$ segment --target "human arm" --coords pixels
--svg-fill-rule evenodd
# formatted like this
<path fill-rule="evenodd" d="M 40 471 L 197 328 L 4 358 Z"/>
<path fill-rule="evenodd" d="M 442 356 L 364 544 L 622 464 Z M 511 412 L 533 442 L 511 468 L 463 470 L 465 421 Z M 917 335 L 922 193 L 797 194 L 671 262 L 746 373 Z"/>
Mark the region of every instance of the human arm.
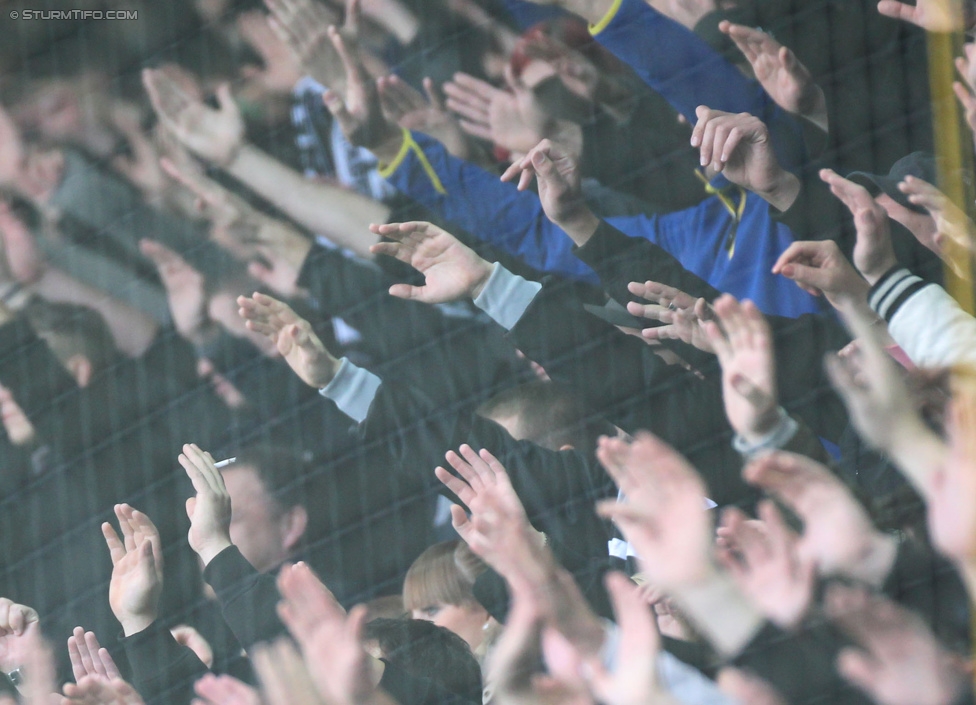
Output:
<path fill-rule="evenodd" d="M 310 181 L 245 140 L 240 113 L 227 88 L 221 89 L 220 109 L 213 109 L 188 95 L 162 71 L 146 70 L 143 75 L 144 83 L 158 117 L 188 150 L 226 171 L 310 230 L 324 234 L 363 255 L 373 240 L 362 241 L 364 229 L 370 222 L 385 219 L 388 213 L 386 207 L 370 199 L 337 187 Z"/>
<path fill-rule="evenodd" d="M 958 277 L 969 278 L 969 274 L 959 263 L 960 255 L 965 256 L 973 251 L 973 237 L 976 233 L 976 226 L 966 213 L 955 204 L 952 200 L 933 185 L 913 176 L 907 176 L 898 186 L 899 190 L 906 195 L 911 203 L 925 208 L 935 222 L 935 232 L 931 240 L 919 239 L 920 244 L 937 254 L 947 266 L 951 267 Z"/>
<path fill-rule="evenodd" d="M 832 354 L 827 356 L 826 367 L 833 386 L 847 407 L 852 421 L 860 434 L 871 446 L 887 454 L 921 495 L 927 495 L 932 472 L 944 461 L 945 443 L 928 428 L 913 406 L 905 382 L 900 375 L 895 363 L 884 350 L 882 338 L 871 320 L 853 308 L 843 308 L 842 312 L 846 325 L 859 342 L 859 355 L 843 357 Z"/>
<path fill-rule="evenodd" d="M 120 350 L 131 357 L 138 357 L 147 349 L 159 330 L 158 324 L 149 315 L 102 291 L 73 277 L 62 269 L 49 265 L 45 260 L 26 224 L 12 212 L 8 203 L 0 202 L 0 241 L 10 274 L 21 286 L 49 301 L 86 305 L 102 314 Z"/>

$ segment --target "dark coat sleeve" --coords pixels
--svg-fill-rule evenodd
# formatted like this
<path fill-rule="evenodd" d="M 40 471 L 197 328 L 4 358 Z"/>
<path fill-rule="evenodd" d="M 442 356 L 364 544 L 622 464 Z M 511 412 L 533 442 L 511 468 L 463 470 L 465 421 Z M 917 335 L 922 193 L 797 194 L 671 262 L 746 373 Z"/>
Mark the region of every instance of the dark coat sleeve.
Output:
<path fill-rule="evenodd" d="M 145 630 L 121 639 L 132 671 L 132 683 L 143 697 L 147 705 L 188 705 L 196 697 L 193 688 L 194 682 L 208 672 L 207 668 L 191 650 L 177 642 L 167 627 L 158 620 Z"/>

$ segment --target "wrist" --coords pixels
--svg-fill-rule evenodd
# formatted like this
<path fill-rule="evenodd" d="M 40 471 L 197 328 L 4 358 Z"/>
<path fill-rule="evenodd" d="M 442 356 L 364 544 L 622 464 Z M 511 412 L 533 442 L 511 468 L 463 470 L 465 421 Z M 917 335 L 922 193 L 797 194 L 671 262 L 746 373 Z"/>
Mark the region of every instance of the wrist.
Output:
<path fill-rule="evenodd" d="M 768 188 L 757 193 L 779 212 L 785 212 L 793 205 L 800 193 L 801 184 L 798 178 L 792 173 L 783 170 Z"/>
<path fill-rule="evenodd" d="M 396 126 L 391 123 L 385 122 L 385 127 L 382 131 L 383 135 L 377 140 L 375 144 L 368 147 L 369 151 L 372 152 L 379 162 L 380 168 L 382 169 L 396 162 L 405 143 L 405 130 Z"/>
<path fill-rule="evenodd" d="M 483 259 L 479 259 L 477 270 L 478 270 L 472 285 L 469 290 L 469 295 L 471 299 L 475 299 L 479 297 L 483 291 L 493 271 L 493 265 Z"/>
<path fill-rule="evenodd" d="M 586 207 L 578 213 L 566 218 L 561 218 L 553 221 L 558 226 L 565 231 L 577 246 L 581 247 L 586 244 L 596 231 L 602 221 Z"/>
<path fill-rule="evenodd" d="M 229 538 L 216 539 L 201 546 L 196 552 L 205 567 L 209 565 L 212 560 L 219 554 L 233 545 Z"/>
<path fill-rule="evenodd" d="M 873 286 L 889 271 L 893 268 L 898 266 L 897 261 L 893 258 L 887 258 L 878 266 L 859 270 L 862 275 L 869 285 Z"/>
<path fill-rule="evenodd" d="M 156 620 L 156 614 L 147 614 L 143 615 L 131 615 L 124 618 L 120 618 L 119 621 L 123 629 L 124 636 L 128 637 L 143 631 L 150 627 Z"/>
<path fill-rule="evenodd" d="M 744 441 L 751 446 L 761 444 L 787 423 L 788 415 L 782 407 L 774 405 L 759 414 L 744 428 L 736 430 Z"/>
<path fill-rule="evenodd" d="M 842 571 L 846 576 L 865 583 L 874 588 L 880 588 L 883 584 L 894 566 L 898 551 L 898 539 L 894 536 L 880 532 L 873 532 L 861 551 L 856 556 L 854 561 Z"/>

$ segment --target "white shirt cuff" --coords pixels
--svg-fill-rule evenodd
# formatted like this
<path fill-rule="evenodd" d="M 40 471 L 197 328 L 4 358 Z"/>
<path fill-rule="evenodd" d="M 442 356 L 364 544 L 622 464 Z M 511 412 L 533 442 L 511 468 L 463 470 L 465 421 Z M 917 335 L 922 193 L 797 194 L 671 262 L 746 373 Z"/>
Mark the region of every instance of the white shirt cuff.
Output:
<path fill-rule="evenodd" d="M 382 382 L 380 378 L 367 370 L 358 367 L 343 356 L 337 372 L 329 384 L 318 391 L 321 395 L 333 401 L 342 412 L 359 424 L 366 418 L 371 404 Z"/>
<path fill-rule="evenodd" d="M 542 287 L 541 283 L 529 281 L 508 271 L 500 263 L 495 263 L 491 274 L 482 291 L 473 303 L 506 330 L 511 330 L 518 322 Z"/>

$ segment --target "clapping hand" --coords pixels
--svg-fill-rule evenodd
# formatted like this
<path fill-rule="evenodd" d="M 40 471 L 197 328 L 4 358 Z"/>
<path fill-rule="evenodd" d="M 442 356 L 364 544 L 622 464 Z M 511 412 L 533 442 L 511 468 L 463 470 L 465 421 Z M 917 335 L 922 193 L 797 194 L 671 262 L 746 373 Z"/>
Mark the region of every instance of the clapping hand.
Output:
<path fill-rule="evenodd" d="M 798 555 L 803 562 L 814 564 L 823 576 L 839 575 L 878 586 L 884 581 L 894 561 L 896 550 L 896 541 L 875 528 L 867 512 L 850 491 L 828 468 L 804 456 L 782 452 L 774 452 L 763 456 L 748 465 L 743 472 L 745 479 L 775 497 L 794 512 L 803 522 L 803 531 L 797 543 Z"/>
<path fill-rule="evenodd" d="M 675 450 L 650 433 L 640 432 L 631 443 L 618 438 L 601 437 L 596 456 L 626 497 L 624 501 L 604 500 L 597 505 L 599 513 L 615 522 L 639 555 L 642 568 L 652 583 L 668 590 L 704 579 L 712 570 L 711 518 L 705 509 L 705 486 L 696 470 Z"/>
<path fill-rule="evenodd" d="M 159 598 L 162 590 L 163 572 L 162 547 L 158 531 L 148 516 L 126 504 L 115 505 L 115 512 L 122 534 L 121 539 L 109 522 L 103 523 L 101 528 L 114 565 L 109 590 L 109 603 L 126 636 L 130 636 L 143 630 L 156 620 Z"/>
<path fill-rule="evenodd" d="M 76 681 L 80 683 L 81 679 L 87 676 L 96 676 L 106 679 L 115 679 L 121 677 L 118 669 L 108 650 L 100 646 L 96 636 L 93 632 L 85 632 L 82 627 L 76 627 L 67 643 L 68 651 L 74 677 Z"/>
<path fill-rule="evenodd" d="M 723 392 L 726 414 L 734 430 L 748 442 L 755 443 L 775 429 L 781 420 L 778 402 L 772 335 L 764 316 L 751 301 L 740 303 L 728 293 L 715 301 L 713 307 L 718 323 L 711 321 L 704 323 L 704 330 L 722 366 Z"/>
<path fill-rule="evenodd" d="M 230 538 L 231 500 L 220 471 L 216 467 L 212 455 L 202 450 L 195 444 L 185 444 L 178 460 L 186 472 L 197 494 L 186 501 L 186 511 L 191 523 L 188 536 L 190 546 L 199 556 L 205 566 L 218 554 L 233 544 Z"/>
<path fill-rule="evenodd" d="M 719 547 L 717 556 L 739 587 L 762 611 L 766 617 L 783 629 L 790 629 L 797 626 L 809 608 L 813 598 L 815 567 L 812 560 L 800 554 L 798 537 L 792 532 L 773 503 L 766 501 L 759 503 L 759 520 L 750 520 L 738 508 L 730 507 L 723 512 L 721 524 L 718 529 Z"/>

